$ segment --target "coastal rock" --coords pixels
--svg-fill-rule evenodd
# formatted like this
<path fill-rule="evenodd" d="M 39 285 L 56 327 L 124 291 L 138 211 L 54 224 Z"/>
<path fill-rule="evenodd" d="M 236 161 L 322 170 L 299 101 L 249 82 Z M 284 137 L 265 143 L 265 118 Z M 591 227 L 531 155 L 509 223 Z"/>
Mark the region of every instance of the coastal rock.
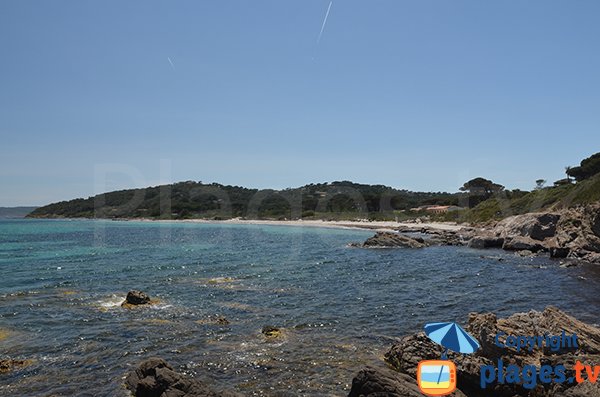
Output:
<path fill-rule="evenodd" d="M 239 395 L 231 392 L 223 391 L 215 391 L 203 383 L 195 379 L 187 377 L 176 372 L 167 362 L 160 358 L 150 358 L 143 361 L 139 364 L 138 368 L 128 374 L 125 380 L 125 384 L 135 397 L 238 397 Z"/>
<path fill-rule="evenodd" d="M 151 303 L 151 298 L 145 293 L 137 290 L 129 291 L 124 302 L 123 302 L 122 306 L 133 306 L 149 304 Z"/>
<path fill-rule="evenodd" d="M 32 362 L 32 360 L 26 360 L 6 359 L 0 359 L 0 374 L 2 373 L 6 373 L 29 366 Z"/>
<path fill-rule="evenodd" d="M 512 251 L 529 251 L 535 253 L 545 249 L 545 247 L 538 241 L 528 237 L 517 236 L 510 238 L 505 238 L 503 246 L 502 244 L 502 249 Z"/>
<path fill-rule="evenodd" d="M 423 395 L 420 391 L 414 379 L 408 375 L 395 372 L 386 368 L 379 368 L 367 367 L 359 372 L 353 380 L 351 389 L 348 397 L 379 397 L 394 396 L 417 397 L 422 397 Z M 456 393 L 455 396 L 463 396 L 463 393 Z"/>
<path fill-rule="evenodd" d="M 593 205 L 580 206 L 566 210 L 560 221 L 558 222 L 556 235 L 551 244 L 563 250 L 558 254 L 563 254 L 568 250 L 568 256 L 587 260 L 598 263 L 598 257 L 592 253 L 600 253 L 600 204 L 591 204 Z"/>
<path fill-rule="evenodd" d="M 264 326 L 260 332 L 268 338 L 276 338 L 281 336 L 282 335 L 282 331 L 278 328 L 273 326 Z"/>
<path fill-rule="evenodd" d="M 450 352 L 447 357 L 457 365 L 457 388 L 468 396 L 526 396 L 531 397 L 544 396 L 548 397 L 568 395 L 574 396 L 600 396 L 597 385 L 587 386 L 576 386 L 570 383 L 555 384 L 546 389 L 527 389 L 517 384 L 491 384 L 485 389 L 480 388 L 480 365 L 495 365 L 500 358 L 506 363 L 514 363 L 520 366 L 549 364 L 553 365 L 564 364 L 567 369 L 567 376 L 573 376 L 572 365 L 578 360 L 585 363 L 600 363 L 600 329 L 584 323 L 568 315 L 554 307 L 548 307 L 542 312 L 532 311 L 525 313 L 517 313 L 505 319 L 498 319 L 494 313 L 470 314 L 466 328 L 479 342 L 482 347 L 473 355 L 460 355 Z M 416 369 L 420 361 L 428 359 L 439 359 L 441 352 L 440 346 L 432 342 L 423 332 L 401 338 L 385 355 L 385 361 L 395 370 L 414 379 L 416 375 Z M 502 348 L 496 345 L 495 336 L 501 331 L 509 335 L 560 335 L 564 331 L 569 335 L 576 333 L 580 342 L 578 348 L 561 347 L 555 351 L 548 347 L 517 351 L 511 348 Z M 375 382 L 380 378 L 370 375 L 371 382 Z M 404 394 L 383 394 L 389 396 L 400 396 Z M 383 377 L 383 386 L 390 383 Z M 367 376 L 362 374 L 360 380 Z"/>
<path fill-rule="evenodd" d="M 490 235 L 484 235 L 482 236 L 476 236 L 471 239 L 467 245 L 471 248 L 481 249 L 490 248 L 502 248 L 504 242 L 504 238 Z"/>
<path fill-rule="evenodd" d="M 530 213 L 526 214 L 512 216 L 504 219 L 497 224 L 494 229 L 498 236 L 506 238 L 512 238 L 517 236 L 528 237 L 534 240 L 542 241 L 555 235 L 558 223 L 561 215 L 557 213 Z"/>
<path fill-rule="evenodd" d="M 367 248 L 384 248 L 391 247 L 418 248 L 422 248 L 426 246 L 423 238 L 414 238 L 402 235 L 402 234 L 391 232 L 377 232 L 374 236 L 369 238 L 363 244 L 352 244 L 352 246 Z"/>

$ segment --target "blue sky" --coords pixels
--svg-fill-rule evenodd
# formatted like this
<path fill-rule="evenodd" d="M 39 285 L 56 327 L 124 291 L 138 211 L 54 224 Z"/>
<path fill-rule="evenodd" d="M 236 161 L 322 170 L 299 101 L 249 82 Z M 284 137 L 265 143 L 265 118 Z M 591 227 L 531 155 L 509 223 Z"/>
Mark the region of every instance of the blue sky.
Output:
<path fill-rule="evenodd" d="M 415 190 L 455 191 L 468 179 L 482 175 L 510 188 L 531 189 L 539 177 L 553 181 L 563 177 L 565 168 L 600 150 L 600 51 L 599 1 L 374 1 L 334 0 L 321 41 L 316 43 L 329 0 L 267 1 L 74 1 L 6 1 L 0 2 L 0 205 L 35 205 L 77 197 L 85 197 L 104 190 L 184 180 L 197 180 L 255 187 L 284 188 L 314 182 L 341 180 L 383 184 Z"/>

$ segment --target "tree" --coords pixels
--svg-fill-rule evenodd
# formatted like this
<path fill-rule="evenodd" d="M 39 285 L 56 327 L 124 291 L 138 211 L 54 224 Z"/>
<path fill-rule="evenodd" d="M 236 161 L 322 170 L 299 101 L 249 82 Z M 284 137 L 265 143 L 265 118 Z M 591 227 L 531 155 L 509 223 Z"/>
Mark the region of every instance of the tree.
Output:
<path fill-rule="evenodd" d="M 504 190 L 504 186 L 495 183 L 490 180 L 481 177 L 477 177 L 465 183 L 459 190 L 462 191 L 467 192 L 471 195 L 484 196 L 488 198 L 494 194 Z"/>
<path fill-rule="evenodd" d="M 468 192 L 469 196 L 469 207 L 473 207 L 481 202 L 486 200 L 505 189 L 504 186 L 493 182 L 490 180 L 481 177 L 477 177 L 465 183 L 459 190 L 464 192 Z"/>
<path fill-rule="evenodd" d="M 544 189 L 543 188 L 547 181 L 544 179 L 539 179 L 535 181 L 536 185 L 535 189 L 538 190 Z"/>
<path fill-rule="evenodd" d="M 581 161 L 580 166 L 574 167 L 569 167 L 566 171 L 568 176 L 574 178 L 578 182 L 589 178 L 599 173 L 600 173 L 600 153 L 597 153 Z"/>

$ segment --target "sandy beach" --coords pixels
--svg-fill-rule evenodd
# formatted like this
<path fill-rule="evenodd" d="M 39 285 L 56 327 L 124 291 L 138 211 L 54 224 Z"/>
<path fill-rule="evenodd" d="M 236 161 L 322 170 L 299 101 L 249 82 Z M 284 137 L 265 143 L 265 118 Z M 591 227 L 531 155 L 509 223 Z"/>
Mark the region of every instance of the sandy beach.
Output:
<path fill-rule="evenodd" d="M 466 226 L 461 225 L 451 222 L 434 222 L 412 223 L 388 221 L 370 221 L 366 220 L 360 221 L 336 221 L 314 220 L 248 220 L 236 218 L 225 220 L 211 220 L 197 219 L 175 220 L 157 220 L 145 218 L 134 218 L 128 220 L 135 221 L 168 222 L 197 223 L 222 224 L 237 224 L 285 226 L 319 227 L 328 228 L 356 229 L 357 228 L 378 231 L 395 231 L 401 228 L 423 228 L 450 231 L 458 231 Z"/>

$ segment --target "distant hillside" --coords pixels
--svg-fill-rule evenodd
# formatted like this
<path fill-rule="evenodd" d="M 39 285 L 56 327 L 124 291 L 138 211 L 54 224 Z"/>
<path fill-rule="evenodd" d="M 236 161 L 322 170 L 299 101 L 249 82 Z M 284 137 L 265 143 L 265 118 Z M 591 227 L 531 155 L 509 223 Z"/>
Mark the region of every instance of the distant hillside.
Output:
<path fill-rule="evenodd" d="M 508 216 L 533 212 L 554 210 L 600 201 L 600 173 L 576 183 L 563 184 L 558 186 L 542 188 L 528 193 L 520 197 L 511 199 L 501 194 L 500 194 L 481 203 L 463 215 L 466 221 L 475 222 L 483 222 L 496 219 L 501 219 Z"/>
<path fill-rule="evenodd" d="M 4 219 L 23 218 L 38 207 L 0 207 L 0 219 Z"/>
<path fill-rule="evenodd" d="M 462 194 L 439 193 L 421 193 L 395 189 L 387 186 L 359 184 L 346 181 L 338 182 L 314 184 L 282 190 L 260 190 L 234 186 L 188 181 L 167 185 L 110 192 L 85 199 L 82 198 L 50 204 L 37 209 L 28 216 L 43 218 L 77 217 L 94 218 L 134 218 L 179 219 L 199 218 L 210 219 L 226 219 L 236 217 L 244 217 L 250 219 L 286 219 L 309 218 L 331 219 L 352 218 L 392 219 L 402 215 L 402 211 L 425 205 L 457 205 Z"/>

